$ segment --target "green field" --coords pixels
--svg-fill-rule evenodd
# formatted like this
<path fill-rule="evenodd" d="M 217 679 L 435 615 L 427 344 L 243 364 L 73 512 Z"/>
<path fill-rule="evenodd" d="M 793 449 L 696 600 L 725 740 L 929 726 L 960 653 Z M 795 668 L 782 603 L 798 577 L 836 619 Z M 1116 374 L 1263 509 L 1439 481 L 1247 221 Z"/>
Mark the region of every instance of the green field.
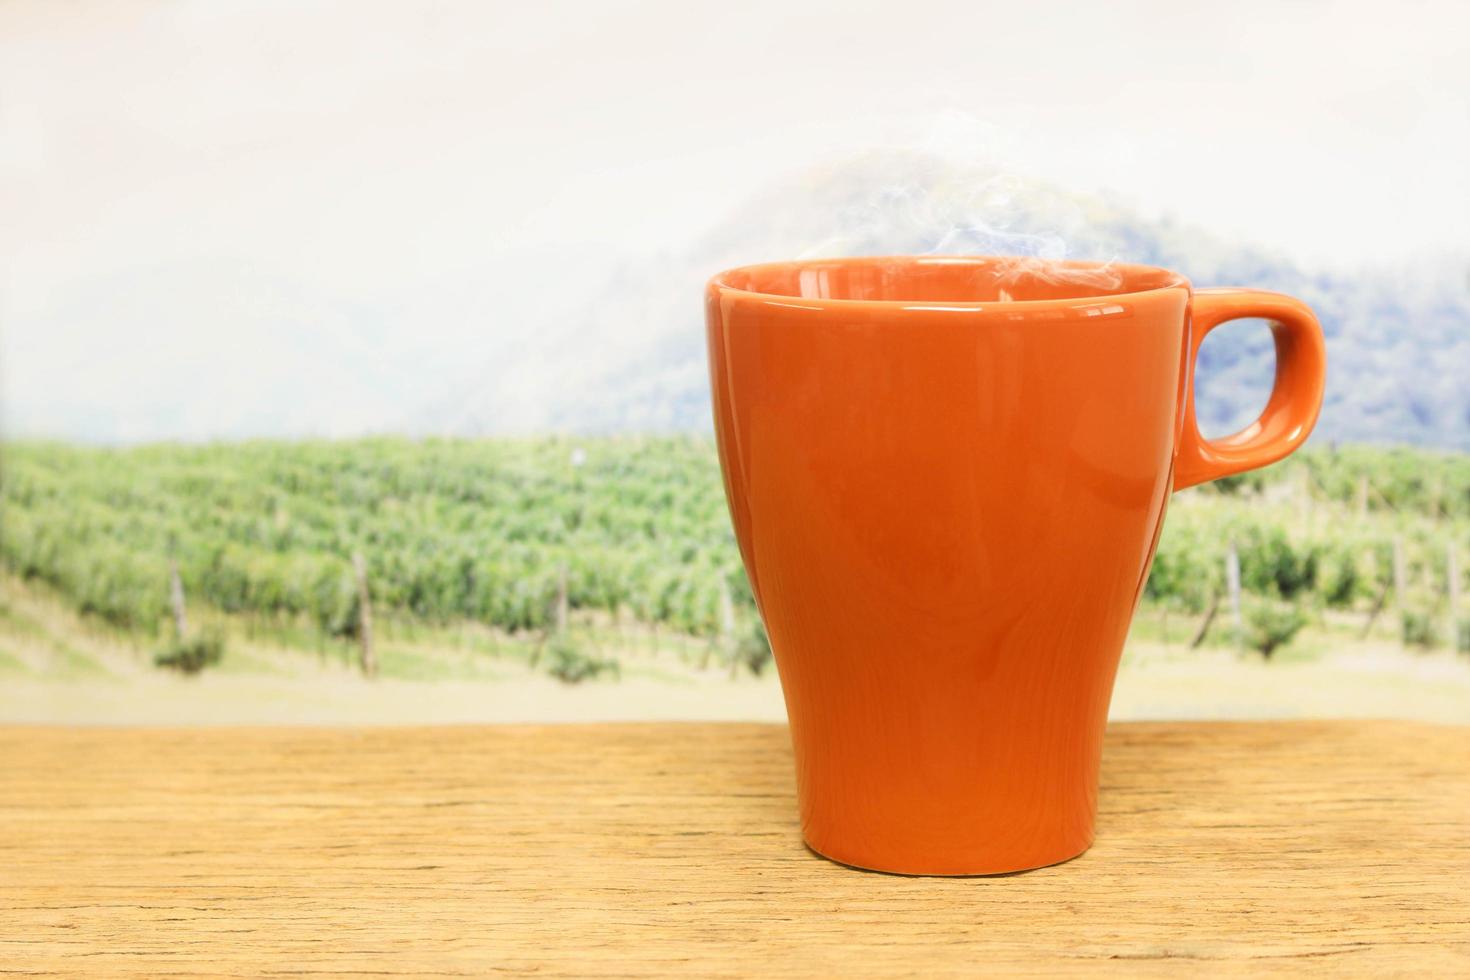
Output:
<path fill-rule="evenodd" d="M 620 677 L 638 649 L 657 649 L 702 668 L 758 674 L 770 659 L 730 531 L 713 443 L 696 437 L 582 439 L 271 442 L 106 449 L 46 443 L 8 443 L 0 460 L 0 556 L 9 583 L 147 654 L 162 669 L 243 669 L 259 643 L 355 664 L 363 652 L 365 593 L 370 643 L 389 676 L 495 676 L 495 662 L 513 659 L 567 681 Z M 1280 660 L 1324 632 L 1344 640 L 1370 633 L 1416 648 L 1470 648 L 1470 618 L 1450 598 L 1464 595 L 1470 555 L 1470 455 L 1351 447 L 1309 450 L 1274 468 L 1180 493 L 1171 508 L 1139 619 L 1142 634 L 1187 646 L 1235 645 Z M 1227 581 L 1232 547 L 1242 589 L 1238 621 Z M 3 607 L 12 638 L 30 629 L 10 603 Z M 0 672 L 24 660 L 0 646 Z M 185 601 L 180 611 L 171 600 L 175 574 Z M 404 655 L 405 645 L 451 653 Z"/>

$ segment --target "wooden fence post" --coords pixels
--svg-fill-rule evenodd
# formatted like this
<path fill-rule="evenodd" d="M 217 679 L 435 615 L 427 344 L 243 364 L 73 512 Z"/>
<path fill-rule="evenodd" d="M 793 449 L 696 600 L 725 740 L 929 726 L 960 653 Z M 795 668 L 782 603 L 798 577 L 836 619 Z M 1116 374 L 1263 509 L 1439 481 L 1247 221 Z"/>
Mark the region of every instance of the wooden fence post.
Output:
<path fill-rule="evenodd" d="M 1459 586 L 1460 586 L 1456 547 L 1455 541 L 1451 538 L 1446 543 L 1446 564 L 1448 615 L 1449 620 L 1447 634 L 1450 650 L 1457 650 L 1459 645 L 1459 623 L 1458 612 L 1460 600 Z"/>
<path fill-rule="evenodd" d="M 734 625 L 734 615 L 733 604 L 726 581 L 722 577 L 719 581 L 719 605 L 718 609 L 719 625 L 719 634 L 707 642 L 699 666 L 699 670 L 706 670 L 710 667 L 712 658 L 716 649 L 726 656 L 731 656 L 733 651 L 732 644 Z"/>
<path fill-rule="evenodd" d="M 177 637 L 181 641 L 185 638 L 187 631 L 187 625 L 185 595 L 176 558 L 171 555 L 169 559 L 170 573 L 170 597 Z"/>
<path fill-rule="evenodd" d="M 1392 558 L 1393 562 L 1393 581 L 1395 593 L 1395 605 L 1401 613 L 1406 607 L 1407 577 L 1406 562 L 1402 535 L 1395 535 L 1393 542 Z"/>
<path fill-rule="evenodd" d="M 1236 544 L 1232 538 L 1226 557 L 1226 576 L 1237 646 L 1244 640 L 1244 630 L 1241 597 L 1241 577 L 1240 564 Z"/>
<path fill-rule="evenodd" d="M 562 563 L 558 570 L 558 589 L 556 611 L 556 629 L 558 633 L 564 633 L 568 625 L 569 612 L 568 589 L 568 572 L 566 563 Z"/>
<path fill-rule="evenodd" d="M 627 613 L 627 607 L 623 602 L 617 602 L 614 613 L 618 637 L 619 649 L 630 653 L 634 652 L 635 642 L 635 636 L 630 630 Z"/>
<path fill-rule="evenodd" d="M 360 668 L 365 677 L 372 678 L 377 676 L 378 667 L 373 647 L 372 612 L 369 586 L 365 557 L 359 552 L 355 552 L 352 557 L 359 599 L 359 616 L 358 629 L 361 646 Z"/>
<path fill-rule="evenodd" d="M 1201 646 L 1205 640 L 1218 612 L 1221 596 L 1219 592 L 1215 592 L 1212 596 L 1210 604 L 1203 619 L 1189 645 L 1192 650 Z"/>
<path fill-rule="evenodd" d="M 1391 588 L 1390 582 L 1385 580 L 1360 634 L 1360 639 L 1365 639 L 1369 636 L 1372 629 L 1387 602 L 1387 598 Z"/>
<path fill-rule="evenodd" d="M 727 580 L 722 576 L 720 580 L 720 619 L 721 647 L 731 662 L 730 676 L 735 678 L 739 664 L 737 644 L 735 640 L 735 614 L 733 602 Z"/>

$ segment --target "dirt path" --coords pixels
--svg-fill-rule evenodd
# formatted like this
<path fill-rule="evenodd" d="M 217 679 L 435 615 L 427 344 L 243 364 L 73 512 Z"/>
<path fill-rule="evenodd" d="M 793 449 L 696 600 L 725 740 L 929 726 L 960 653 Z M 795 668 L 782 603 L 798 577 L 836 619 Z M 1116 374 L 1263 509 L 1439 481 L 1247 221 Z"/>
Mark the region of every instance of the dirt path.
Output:
<path fill-rule="evenodd" d="M 148 672 L 51 680 L 6 674 L 0 681 L 0 722 L 96 724 L 390 724 L 537 721 L 686 720 L 782 720 L 786 715 L 775 677 L 730 679 L 721 671 L 675 680 L 645 677 L 568 686 L 545 676 L 527 675 L 496 680 L 366 681 L 341 671 L 300 676 L 218 674 L 184 678 Z M 1449 654 L 1419 655 L 1372 649 L 1323 658 L 1313 663 L 1262 664 L 1224 653 L 1202 653 L 1192 662 L 1128 662 L 1119 673 L 1112 709 L 1114 719 L 1230 719 L 1320 717 L 1393 717 L 1470 724 L 1470 664 Z"/>
<path fill-rule="evenodd" d="M 522 659 L 430 643 L 402 644 L 384 653 L 398 674 L 368 683 L 341 661 L 264 643 L 232 638 L 224 665 L 197 677 L 179 677 L 152 667 L 149 652 L 100 633 L 55 604 L 9 581 L 0 612 L 0 723 L 131 724 L 388 724 L 648 720 L 783 720 L 784 706 L 775 676 L 730 678 L 724 668 L 704 670 L 672 653 L 630 652 L 624 659 L 622 680 L 567 685 L 527 667 Z M 1411 654 L 1390 643 L 1340 643 L 1324 635 L 1311 644 L 1323 651 L 1266 663 L 1257 655 L 1139 642 L 1130 645 L 1116 684 L 1112 715 L 1116 719 L 1242 719 L 1307 717 L 1400 718 L 1470 724 L 1470 658 L 1445 652 Z"/>

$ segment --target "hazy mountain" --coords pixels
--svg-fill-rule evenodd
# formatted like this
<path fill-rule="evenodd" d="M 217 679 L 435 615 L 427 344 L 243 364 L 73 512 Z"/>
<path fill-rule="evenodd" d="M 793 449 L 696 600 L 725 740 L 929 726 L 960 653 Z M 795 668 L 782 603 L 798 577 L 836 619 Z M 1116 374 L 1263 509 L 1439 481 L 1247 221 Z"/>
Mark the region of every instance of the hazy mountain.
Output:
<path fill-rule="evenodd" d="M 1354 275 L 1305 269 L 1285 257 L 1235 245 L 1167 220 L 1148 220 L 1124 206 L 1098 198 L 1081 197 L 1014 177 L 907 154 L 882 154 L 805 176 L 748 203 L 713 237 L 661 267 L 622 276 L 599 306 L 600 316 L 613 311 L 641 321 L 630 333 L 644 337 L 559 401 L 549 421 L 559 428 L 613 430 L 632 427 L 707 428 L 709 414 L 698 292 L 711 272 L 739 263 L 802 255 L 885 254 L 920 252 L 993 253 L 1120 260 L 1165 266 L 1186 273 L 1197 286 L 1233 285 L 1282 291 L 1305 299 L 1318 313 L 1329 341 L 1329 375 L 1326 402 L 1315 439 L 1413 443 L 1470 450 L 1470 287 L 1464 266 L 1375 271 Z M 1224 433 L 1247 423 L 1264 403 L 1273 375 L 1274 351 L 1264 326 L 1241 324 L 1218 329 L 1201 351 L 1199 413 L 1207 432 Z"/>
<path fill-rule="evenodd" d="M 366 432 L 479 434 L 546 431 L 706 430 L 710 427 L 702 316 L 702 284 L 713 272 L 737 264 L 798 256 L 924 252 L 997 253 L 1136 261 L 1179 269 L 1199 286 L 1234 285 L 1280 290 L 1303 298 L 1317 310 L 1327 331 L 1330 361 L 1327 402 L 1316 439 L 1408 442 L 1470 450 L 1470 293 L 1465 264 L 1351 274 L 1304 269 L 1286 257 L 1242 247 L 1101 198 L 1080 196 L 989 170 L 909 153 L 883 153 L 803 175 L 746 203 L 705 239 L 651 261 L 620 258 L 616 245 L 465 256 L 460 263 L 396 281 L 347 280 L 271 267 L 268 257 L 193 255 L 181 263 L 130 267 L 123 258 L 109 276 L 66 283 L 33 309 L 9 308 L 0 340 L 0 401 L 6 433 L 110 441 L 261 436 L 349 435 Z M 1264 328 L 1217 331 L 1202 353 L 1199 407 L 1208 432 L 1225 432 L 1247 421 L 1264 401 L 1273 370 L 1271 342 Z"/>

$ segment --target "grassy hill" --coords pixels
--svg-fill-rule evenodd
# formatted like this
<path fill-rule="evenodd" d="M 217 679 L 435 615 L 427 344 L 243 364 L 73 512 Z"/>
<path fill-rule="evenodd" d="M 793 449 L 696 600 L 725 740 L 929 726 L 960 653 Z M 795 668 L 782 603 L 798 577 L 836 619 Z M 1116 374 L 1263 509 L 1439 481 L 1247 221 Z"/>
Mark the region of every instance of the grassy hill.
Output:
<path fill-rule="evenodd" d="M 619 676 L 637 651 L 668 653 L 678 663 L 735 674 L 765 671 L 770 657 L 729 527 L 713 444 L 698 437 L 579 439 L 271 442 L 109 449 L 45 443 L 6 444 L 0 472 L 0 560 L 10 580 L 44 608 L 63 609 L 165 667 L 190 671 L 246 662 L 251 646 L 355 663 L 370 649 L 382 670 L 402 676 L 462 675 L 504 657 L 570 682 Z M 1311 450 L 1273 468 L 1179 493 L 1173 503 L 1146 591 L 1139 630 L 1170 643 L 1239 646 L 1280 660 L 1324 628 L 1342 639 L 1373 633 L 1415 647 L 1470 648 L 1470 622 L 1463 604 L 1470 556 L 1470 455 L 1352 446 Z M 1234 561 L 1242 588 L 1238 608 L 1227 586 Z M 0 670 L 26 660 L 0 646 Z"/>

